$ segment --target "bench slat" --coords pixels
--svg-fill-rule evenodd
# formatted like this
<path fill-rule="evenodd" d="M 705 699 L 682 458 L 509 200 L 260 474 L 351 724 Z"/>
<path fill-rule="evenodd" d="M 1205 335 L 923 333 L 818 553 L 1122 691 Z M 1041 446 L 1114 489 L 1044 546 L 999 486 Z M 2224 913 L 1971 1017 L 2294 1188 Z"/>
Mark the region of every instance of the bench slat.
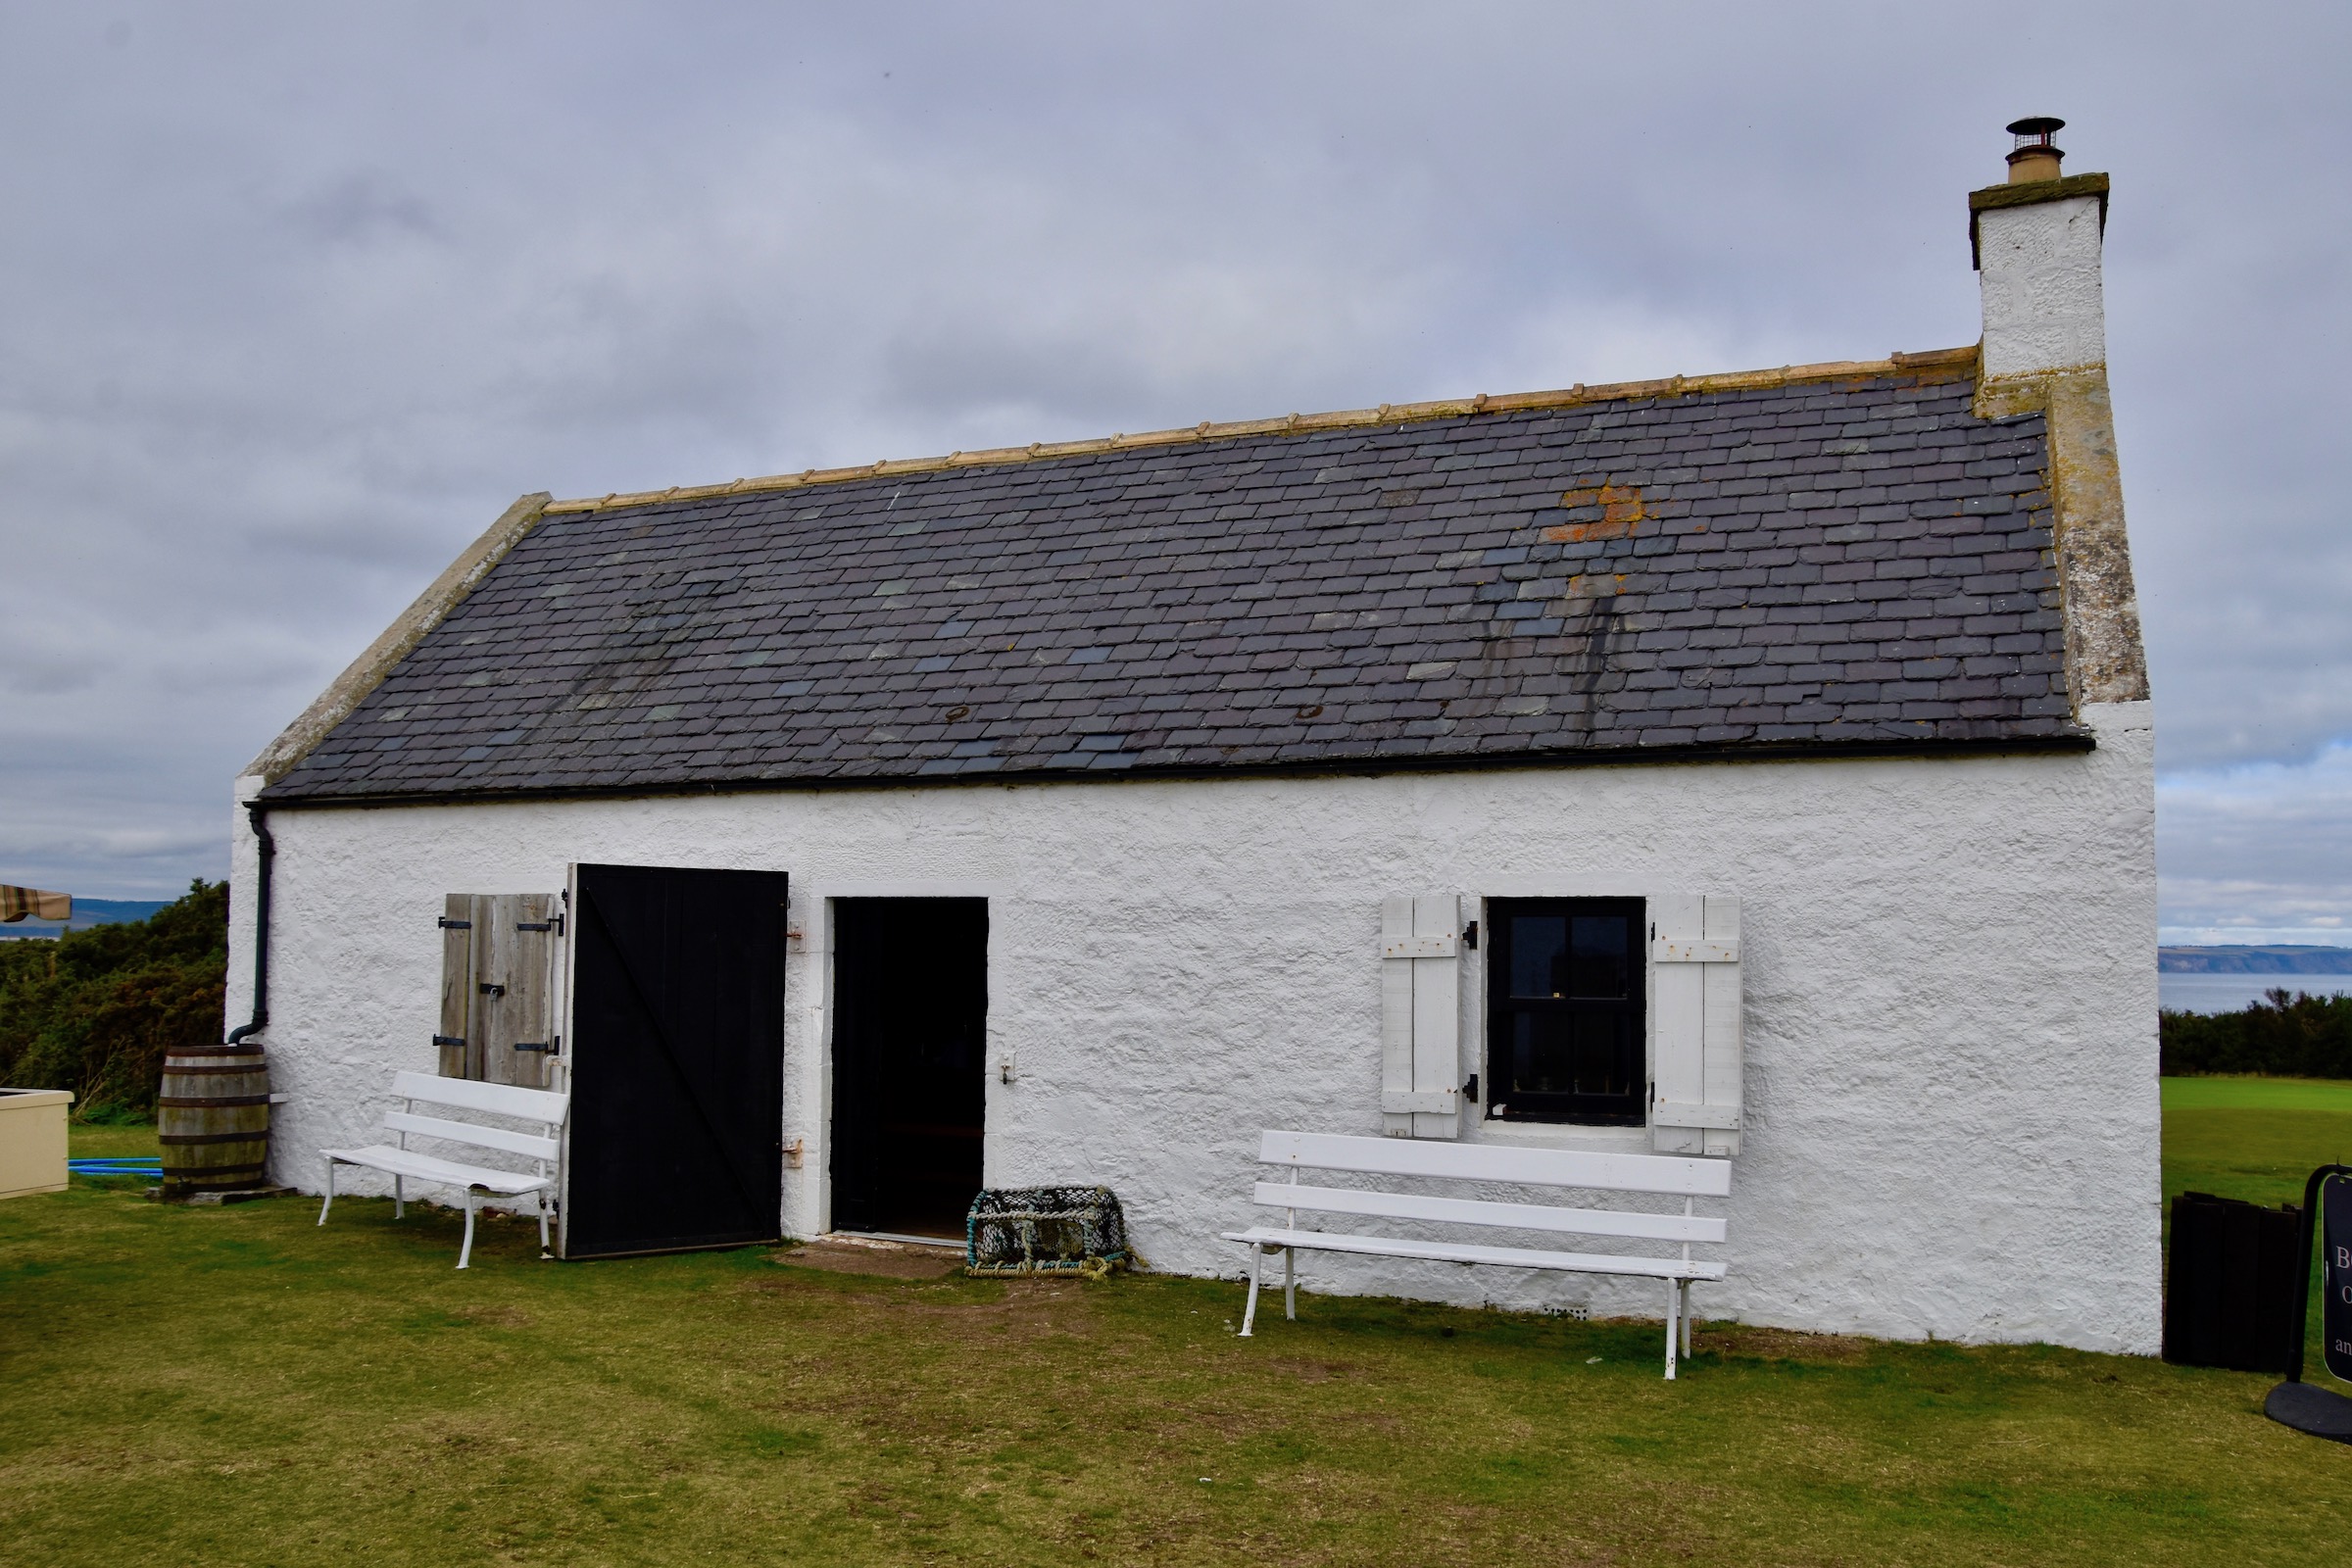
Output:
<path fill-rule="evenodd" d="M 1462 1223 L 1574 1234 L 1696 1243 L 1722 1243 L 1726 1237 L 1726 1220 L 1718 1218 L 1541 1205 L 1262 1182 L 1255 1186 L 1255 1201 L 1262 1205 L 1375 1217 Z"/>
<path fill-rule="evenodd" d="M 373 1168 L 404 1177 L 461 1187 L 480 1187 L 493 1192 L 514 1195 L 555 1188 L 555 1179 L 467 1165 L 387 1146 L 371 1146 L 360 1149 L 320 1151 L 325 1157 L 342 1162 Z"/>
<path fill-rule="evenodd" d="M 557 1140 L 537 1135 L 398 1111 L 388 1111 L 382 1120 L 386 1130 L 429 1136 L 447 1141 L 551 1160 L 560 1158 L 561 1145 Z"/>
<path fill-rule="evenodd" d="M 568 1099 L 566 1094 L 411 1071 L 396 1072 L 391 1093 L 395 1097 L 555 1124 L 563 1122 Z"/>
<path fill-rule="evenodd" d="M 1222 1233 L 1227 1241 L 1311 1250 L 1453 1262 L 1678 1279 L 1721 1280 L 1727 1269 L 1723 1263 L 1609 1254 L 1590 1254 L 1453 1243 L 1429 1242 L 1254 1226 L 1244 1232 Z"/>
<path fill-rule="evenodd" d="M 1406 1175 L 1687 1196 L 1726 1197 L 1730 1192 L 1730 1160 L 1360 1137 L 1269 1130 L 1261 1135 L 1261 1163 L 1380 1175 Z"/>

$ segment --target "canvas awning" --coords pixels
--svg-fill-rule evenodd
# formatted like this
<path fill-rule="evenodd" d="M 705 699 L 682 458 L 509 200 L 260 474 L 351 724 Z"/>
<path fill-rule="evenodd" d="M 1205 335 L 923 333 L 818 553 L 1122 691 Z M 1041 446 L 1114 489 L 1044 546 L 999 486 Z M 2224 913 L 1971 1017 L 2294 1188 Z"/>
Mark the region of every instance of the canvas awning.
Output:
<path fill-rule="evenodd" d="M 69 921 L 73 915 L 72 899 L 70 894 L 0 884 L 0 923 L 15 923 L 30 917 L 49 921 Z"/>

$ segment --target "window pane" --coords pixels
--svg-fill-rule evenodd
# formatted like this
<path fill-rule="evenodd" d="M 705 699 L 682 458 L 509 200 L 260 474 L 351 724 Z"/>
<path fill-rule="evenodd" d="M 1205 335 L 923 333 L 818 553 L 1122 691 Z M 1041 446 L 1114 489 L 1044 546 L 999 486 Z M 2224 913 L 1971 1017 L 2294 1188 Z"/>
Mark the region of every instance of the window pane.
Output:
<path fill-rule="evenodd" d="M 1621 999 L 1627 995 L 1629 979 L 1629 922 L 1619 915 L 1580 916 L 1573 917 L 1569 995 L 1579 998 Z"/>
<path fill-rule="evenodd" d="M 1627 1021 L 1620 1014 L 1574 1014 L 1575 1069 L 1575 1094 L 1620 1096 L 1634 1092 L 1628 1069 L 1631 1054 L 1624 1049 Z"/>
<path fill-rule="evenodd" d="M 1624 1096 L 1636 1093 L 1632 1069 L 1635 1054 L 1629 1050 L 1632 1020 L 1616 1014 L 1544 1012 L 1515 1014 L 1512 1020 L 1513 1033 L 1509 1082 L 1501 1099 L 1522 1095 Z"/>
<path fill-rule="evenodd" d="M 1575 1053 L 1571 1035 L 1572 1015 L 1556 1013 L 1515 1014 L 1510 1094 L 1565 1094 L 1574 1092 Z"/>
<path fill-rule="evenodd" d="M 1514 915 L 1511 921 L 1510 948 L 1511 961 L 1511 995 L 1523 997 L 1552 997 L 1564 994 L 1569 919 L 1560 915 Z"/>

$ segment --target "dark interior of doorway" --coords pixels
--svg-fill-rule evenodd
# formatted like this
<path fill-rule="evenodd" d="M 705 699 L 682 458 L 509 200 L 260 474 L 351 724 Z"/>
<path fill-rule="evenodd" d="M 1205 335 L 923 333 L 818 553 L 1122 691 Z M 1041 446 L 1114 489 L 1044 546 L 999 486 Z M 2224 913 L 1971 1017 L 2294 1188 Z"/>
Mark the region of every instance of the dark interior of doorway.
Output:
<path fill-rule="evenodd" d="M 835 1020 L 833 1050 L 832 1225 L 838 1230 L 962 1239 L 969 1205 L 981 1186 L 985 1090 L 988 908 L 982 898 L 839 899 L 834 907 Z"/>

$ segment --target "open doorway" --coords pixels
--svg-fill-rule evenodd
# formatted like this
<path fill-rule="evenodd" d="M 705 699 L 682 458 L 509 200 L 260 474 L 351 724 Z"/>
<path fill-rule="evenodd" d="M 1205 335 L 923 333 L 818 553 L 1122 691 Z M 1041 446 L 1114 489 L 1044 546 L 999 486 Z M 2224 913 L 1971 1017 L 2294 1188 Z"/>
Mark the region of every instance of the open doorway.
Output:
<path fill-rule="evenodd" d="M 988 908 L 984 899 L 874 898 L 835 900 L 833 1078 L 831 1156 L 832 1223 L 835 1230 L 961 1239 L 970 1203 L 981 1186 L 985 1095 Z"/>

